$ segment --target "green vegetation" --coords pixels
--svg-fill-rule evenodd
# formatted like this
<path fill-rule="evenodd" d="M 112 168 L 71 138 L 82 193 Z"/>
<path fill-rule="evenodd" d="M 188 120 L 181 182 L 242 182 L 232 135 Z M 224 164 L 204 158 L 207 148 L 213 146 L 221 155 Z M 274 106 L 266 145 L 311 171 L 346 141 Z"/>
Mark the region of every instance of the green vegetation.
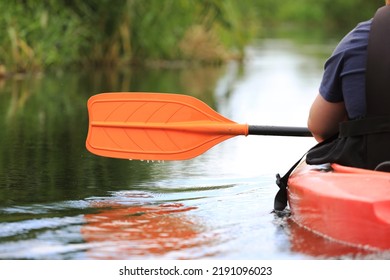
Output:
<path fill-rule="evenodd" d="M 248 26 L 249 19 L 254 19 L 255 14 L 248 3 L 243 5 L 241 1 L 209 0 L 198 1 L 178 0 L 155 1 L 151 0 L 90 0 L 86 1 L 70 0 L 21 0 L 0 1 L 0 26 L 6 36 L 0 37 L 0 63 L 14 73 L 31 69 L 41 69 L 49 66 L 77 64 L 86 65 L 116 65 L 124 63 L 142 63 L 161 60 L 168 61 L 181 59 L 215 62 L 222 61 L 232 54 L 233 49 L 240 55 L 244 47 L 255 34 L 255 25 Z"/>
<path fill-rule="evenodd" d="M 272 0 L 111 0 L 10 0 L 0 2 L 0 27 L 4 34 L 0 38 L 0 77 L 7 72 L 21 72 L 46 69 L 51 66 L 62 67 L 72 65 L 119 65 L 131 63 L 145 64 L 146 63 L 163 64 L 175 62 L 192 61 L 211 63 L 219 63 L 231 58 L 242 58 L 244 47 L 271 27 L 299 26 L 303 28 L 313 27 L 317 29 L 347 29 L 352 27 L 356 22 L 370 17 L 377 8 L 383 4 L 383 0 L 368 1 L 362 0 L 286 0 L 281 2 Z"/>

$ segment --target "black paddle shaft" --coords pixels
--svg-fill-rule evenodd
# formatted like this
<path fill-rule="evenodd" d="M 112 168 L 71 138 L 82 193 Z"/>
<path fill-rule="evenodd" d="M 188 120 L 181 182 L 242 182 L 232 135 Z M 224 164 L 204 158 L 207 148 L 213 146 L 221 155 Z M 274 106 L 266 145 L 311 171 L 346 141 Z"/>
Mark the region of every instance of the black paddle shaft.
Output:
<path fill-rule="evenodd" d="M 267 126 L 253 125 L 249 125 L 248 132 L 249 135 L 260 135 L 281 136 L 291 136 L 308 137 L 312 137 L 312 135 L 308 128 L 304 127 L 298 127 L 276 126 Z"/>

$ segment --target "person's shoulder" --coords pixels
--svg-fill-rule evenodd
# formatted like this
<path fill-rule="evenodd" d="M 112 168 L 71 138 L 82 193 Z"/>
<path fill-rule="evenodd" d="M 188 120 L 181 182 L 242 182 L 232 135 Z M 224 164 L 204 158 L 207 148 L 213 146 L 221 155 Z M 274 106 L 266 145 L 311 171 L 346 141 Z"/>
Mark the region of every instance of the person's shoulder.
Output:
<path fill-rule="evenodd" d="M 364 48 L 368 45 L 368 41 L 370 29 L 371 27 L 372 19 L 366 21 L 358 23 L 355 28 L 354 28 L 341 40 L 336 48 L 334 53 L 344 52 L 352 49 L 359 48 Z"/>
<path fill-rule="evenodd" d="M 353 32 L 360 31 L 364 31 L 369 32 L 371 27 L 372 21 L 372 19 L 366 21 L 358 23 L 357 26 L 351 31 Z"/>
<path fill-rule="evenodd" d="M 368 39 L 369 34 L 371 27 L 372 19 L 370 19 L 370 20 L 362 22 L 356 25 L 356 27 L 349 32 L 344 38 L 343 41 L 350 41 L 354 39 Z"/>

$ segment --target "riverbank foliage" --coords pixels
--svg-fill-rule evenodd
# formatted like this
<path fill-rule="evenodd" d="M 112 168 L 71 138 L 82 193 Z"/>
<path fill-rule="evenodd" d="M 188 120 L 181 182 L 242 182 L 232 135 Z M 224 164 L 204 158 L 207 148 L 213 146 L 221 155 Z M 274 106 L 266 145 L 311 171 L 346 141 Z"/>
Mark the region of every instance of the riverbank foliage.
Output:
<path fill-rule="evenodd" d="M 151 0 L 10 0 L 0 2 L 0 27 L 4 34 L 0 38 L 0 76 L 10 73 L 45 69 L 52 66 L 85 65 L 101 66 L 134 63 L 141 64 L 150 63 L 160 65 L 175 65 L 190 61 L 209 63 L 219 63 L 232 58 L 243 58 L 244 47 L 268 28 L 284 24 L 316 27 L 321 28 L 344 28 L 353 26 L 358 21 L 369 17 L 384 1 L 346 0 L 287 0 L 281 2 L 270 0 L 166 0 L 162 1 Z"/>

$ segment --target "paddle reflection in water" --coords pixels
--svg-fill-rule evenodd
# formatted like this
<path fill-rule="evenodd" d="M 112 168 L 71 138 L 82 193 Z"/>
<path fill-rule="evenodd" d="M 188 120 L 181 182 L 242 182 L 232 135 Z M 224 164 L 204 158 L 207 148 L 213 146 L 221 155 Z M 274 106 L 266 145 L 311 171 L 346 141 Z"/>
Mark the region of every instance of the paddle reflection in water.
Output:
<path fill-rule="evenodd" d="M 127 190 L 112 192 L 110 196 L 88 198 L 91 209 L 95 209 L 94 213 L 84 215 L 84 222 L 80 231 L 86 244 L 85 258 L 90 259 L 201 259 L 205 258 L 218 259 L 224 258 L 243 259 L 256 258 L 260 256 L 274 258 L 278 249 L 275 243 L 264 240 L 275 240 L 275 230 L 269 227 L 272 223 L 273 217 L 270 213 L 269 208 L 262 198 L 272 192 L 268 188 L 269 182 L 263 182 L 260 186 L 257 180 L 244 183 L 240 178 L 239 183 L 229 180 L 230 184 L 220 184 L 224 179 L 191 179 L 193 185 L 188 185 L 188 180 L 177 178 L 173 180 L 164 180 L 157 184 L 141 184 L 138 190 Z M 281 235 L 277 242 L 285 243 L 285 238 Z M 188 186 L 184 189 L 180 186 L 184 183 Z M 243 203 L 250 208 L 242 207 Z"/>
<path fill-rule="evenodd" d="M 200 246 L 206 241 L 202 236 L 202 232 L 201 227 L 186 217 L 187 212 L 197 208 L 193 207 L 187 207 L 180 203 L 166 203 L 155 205 L 143 205 L 128 207 L 124 207 L 120 205 L 108 204 L 104 203 L 96 206 L 108 209 L 99 213 L 85 215 L 86 225 L 82 227 L 81 232 L 86 241 L 95 245 L 87 251 L 88 257 L 95 259 L 124 259 L 141 257 L 162 256 L 166 255 L 170 252 L 183 250 Z"/>
<path fill-rule="evenodd" d="M 198 210 L 198 207 L 172 200 L 160 199 L 170 195 L 145 191 L 121 191 L 116 193 L 110 198 L 91 198 L 90 208 L 98 209 L 97 213 L 84 215 L 85 222 L 80 231 L 85 241 L 89 244 L 88 249 L 85 253 L 87 258 L 96 259 L 131 259 L 166 258 L 185 259 L 203 257 L 208 254 L 206 248 L 217 239 L 215 234 L 207 230 L 201 219 L 191 212 Z"/>

